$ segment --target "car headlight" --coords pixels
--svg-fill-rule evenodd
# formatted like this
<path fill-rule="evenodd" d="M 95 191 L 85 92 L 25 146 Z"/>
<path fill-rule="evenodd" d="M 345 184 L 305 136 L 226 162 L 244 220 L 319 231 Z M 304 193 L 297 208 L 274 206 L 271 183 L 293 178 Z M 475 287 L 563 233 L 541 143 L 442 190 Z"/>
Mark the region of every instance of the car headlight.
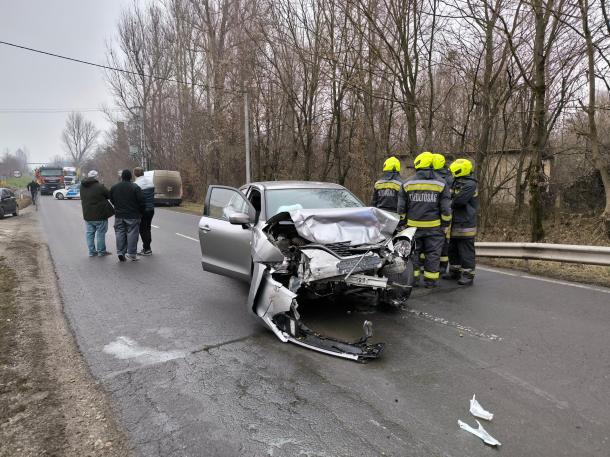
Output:
<path fill-rule="evenodd" d="M 394 243 L 394 252 L 401 257 L 408 257 L 411 252 L 411 243 L 409 240 L 403 239 Z"/>

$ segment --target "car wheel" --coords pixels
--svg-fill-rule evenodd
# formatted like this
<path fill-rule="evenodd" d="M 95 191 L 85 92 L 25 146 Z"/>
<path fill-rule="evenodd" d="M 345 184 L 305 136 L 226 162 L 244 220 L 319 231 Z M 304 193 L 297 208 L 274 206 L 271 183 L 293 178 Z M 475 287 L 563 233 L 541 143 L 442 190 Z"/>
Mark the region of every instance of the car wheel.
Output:
<path fill-rule="evenodd" d="M 15 217 L 19 215 L 19 208 L 16 204 L 15 211 L 13 212 L 13 216 L 15 216 Z"/>
<path fill-rule="evenodd" d="M 62 200 L 64 199 L 64 197 L 63 193 L 59 192 L 61 193 L 57 193 L 56 196 L 57 199 Z"/>
<path fill-rule="evenodd" d="M 5 214 L 4 209 L 5 208 L 0 207 L 0 219 L 3 219 Z"/>

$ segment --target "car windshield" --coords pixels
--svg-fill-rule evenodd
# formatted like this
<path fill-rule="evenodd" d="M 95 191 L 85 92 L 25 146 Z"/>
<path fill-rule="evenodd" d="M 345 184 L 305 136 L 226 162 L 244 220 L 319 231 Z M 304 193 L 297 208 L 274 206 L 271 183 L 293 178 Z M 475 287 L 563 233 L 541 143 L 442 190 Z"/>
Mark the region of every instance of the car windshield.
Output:
<path fill-rule="evenodd" d="M 61 176 L 63 175 L 63 171 L 60 169 L 42 169 L 44 170 L 40 170 L 40 175 L 43 176 Z"/>
<path fill-rule="evenodd" d="M 267 219 L 281 212 L 303 209 L 339 208 L 360 207 L 364 206 L 361 201 L 348 191 L 344 189 L 312 188 L 309 189 L 303 188 L 297 189 L 281 189 L 269 190 L 266 192 L 267 210 Z"/>

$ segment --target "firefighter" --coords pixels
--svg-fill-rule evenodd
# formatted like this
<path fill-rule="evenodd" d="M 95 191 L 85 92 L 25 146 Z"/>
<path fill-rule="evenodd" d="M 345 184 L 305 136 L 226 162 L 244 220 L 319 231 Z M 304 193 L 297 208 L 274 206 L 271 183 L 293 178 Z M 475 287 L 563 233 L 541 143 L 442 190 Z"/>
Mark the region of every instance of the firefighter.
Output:
<path fill-rule="evenodd" d="M 434 153 L 433 156 L 433 167 L 436 173 L 445 181 L 448 188 L 451 189 L 453 182 L 453 176 L 448 168 L 445 166 L 446 160 L 442 154 Z M 449 261 L 448 253 L 449 249 L 450 231 L 450 227 L 446 227 L 445 239 L 440 259 L 440 270 L 442 276 L 446 274 Z"/>
<path fill-rule="evenodd" d="M 418 155 L 414 162 L 416 174 L 404 182 L 400 195 L 398 211 L 407 227 L 416 227 L 415 240 L 415 249 L 413 257 L 414 275 L 414 286 L 418 286 L 422 261 L 420 254 L 424 254 L 423 264 L 424 285 L 428 288 L 435 287 L 440 276 L 439 269 L 440 257 L 445 237 L 444 231 L 451 221 L 451 208 L 450 191 L 446 184 L 434 171 L 432 163 L 433 155 L 429 152 L 425 152 Z"/>
<path fill-rule="evenodd" d="M 400 174 L 400 162 L 396 157 L 392 156 L 385 161 L 383 166 L 384 176 L 375 183 L 373 194 L 371 201 L 371 206 L 397 213 L 398 201 L 398 197 L 403 183 Z"/>
<path fill-rule="evenodd" d="M 450 170 L 454 178 L 452 189 L 452 202 L 453 218 L 450 235 L 449 256 L 450 265 L 449 276 L 453 279 L 458 279 L 458 285 L 471 285 L 474 279 L 475 271 L 475 240 L 477 229 L 477 212 L 479 207 L 477 181 L 473 174 L 473 163 L 466 159 L 459 159 L 450 164 Z"/>

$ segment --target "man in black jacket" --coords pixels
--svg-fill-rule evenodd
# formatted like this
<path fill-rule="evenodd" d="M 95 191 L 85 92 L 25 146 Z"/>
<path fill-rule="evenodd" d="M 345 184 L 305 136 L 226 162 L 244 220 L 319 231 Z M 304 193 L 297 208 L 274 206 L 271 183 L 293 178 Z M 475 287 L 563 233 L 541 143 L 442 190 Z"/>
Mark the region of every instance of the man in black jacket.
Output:
<path fill-rule="evenodd" d="M 97 181 L 98 171 L 91 170 L 81 184 L 80 194 L 83 217 L 86 223 L 86 239 L 90 257 L 103 256 L 110 254 L 106 249 L 105 236 L 108 226 L 108 220 L 114 213 L 112 207 L 108 201 L 110 194 L 106 187 Z"/>
<path fill-rule="evenodd" d="M 121 172 L 121 181 L 113 186 L 110 191 L 110 200 L 114 206 L 115 214 L 115 222 L 114 227 L 115 231 L 118 257 L 121 262 L 127 259 L 134 261 L 138 261 L 137 252 L 137 246 L 139 235 L 139 226 L 142 215 L 145 209 L 145 201 L 142 191 L 139 186 L 131 182 L 132 174 L 130 170 L 126 169 Z"/>
<path fill-rule="evenodd" d="M 151 177 L 144 174 L 144 169 L 140 167 L 136 167 L 133 171 L 135 178 L 135 184 L 141 188 L 146 203 L 146 207 L 141 219 L 139 231 L 143 246 L 138 255 L 148 256 L 152 255 L 151 245 L 152 239 L 151 228 L 154 215 L 154 197 L 155 191 L 153 179 Z"/>

